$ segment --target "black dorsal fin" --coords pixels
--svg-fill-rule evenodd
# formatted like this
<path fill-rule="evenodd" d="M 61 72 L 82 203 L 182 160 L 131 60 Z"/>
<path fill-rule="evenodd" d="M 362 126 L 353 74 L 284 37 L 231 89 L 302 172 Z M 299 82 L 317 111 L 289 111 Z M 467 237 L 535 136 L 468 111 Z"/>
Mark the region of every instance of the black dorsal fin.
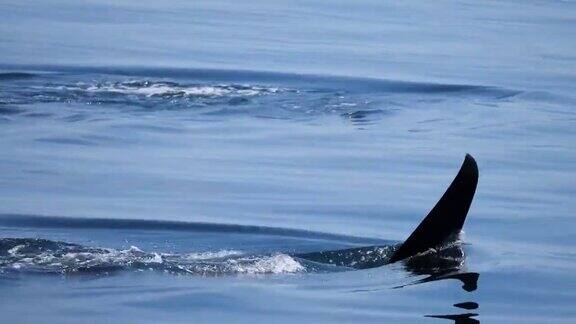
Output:
<path fill-rule="evenodd" d="M 390 260 L 390 263 L 398 261 L 441 245 L 454 234 L 458 234 L 463 226 L 477 187 L 478 177 L 478 170 L 476 162 L 472 156 L 467 154 L 459 172 L 449 187 L 441 198 L 430 212 L 395 253 Z"/>

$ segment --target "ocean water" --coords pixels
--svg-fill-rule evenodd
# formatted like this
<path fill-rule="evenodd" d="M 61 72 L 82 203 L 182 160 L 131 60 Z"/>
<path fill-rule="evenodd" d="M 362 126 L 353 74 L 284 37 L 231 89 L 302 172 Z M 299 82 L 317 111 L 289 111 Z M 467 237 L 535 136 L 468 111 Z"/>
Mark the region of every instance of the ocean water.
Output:
<path fill-rule="evenodd" d="M 88 1 L 1 1 L 0 6 L 0 312 L 5 323 L 190 323 L 252 323 L 256 321 L 283 323 L 573 323 L 576 319 L 576 201 L 576 41 L 576 4 L 569 1 L 408 1 Z M 467 152 L 475 157 L 481 170 L 478 190 L 459 242 L 444 249 L 394 264 L 364 270 L 313 263 L 296 256 L 301 253 L 368 246 L 391 247 L 377 251 L 385 256 L 414 229 L 449 185 Z"/>

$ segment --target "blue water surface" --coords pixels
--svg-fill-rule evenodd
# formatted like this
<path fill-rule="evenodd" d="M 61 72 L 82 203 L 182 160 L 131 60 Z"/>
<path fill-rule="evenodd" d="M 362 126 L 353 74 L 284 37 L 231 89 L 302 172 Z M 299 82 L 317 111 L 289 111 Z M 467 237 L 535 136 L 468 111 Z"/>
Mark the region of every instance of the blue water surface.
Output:
<path fill-rule="evenodd" d="M 258 321 L 281 323 L 573 323 L 576 318 L 576 217 L 576 95 L 576 4 L 570 1 L 261 1 L 21 1 L 1 0 L 0 5 L 0 314 L 6 323 L 181 323 L 252 323 Z M 319 265 L 297 258 L 298 253 L 366 246 L 392 246 L 404 240 L 447 188 L 467 152 L 475 156 L 480 169 L 480 183 L 457 251 L 448 267 L 429 258 L 363 270 Z"/>

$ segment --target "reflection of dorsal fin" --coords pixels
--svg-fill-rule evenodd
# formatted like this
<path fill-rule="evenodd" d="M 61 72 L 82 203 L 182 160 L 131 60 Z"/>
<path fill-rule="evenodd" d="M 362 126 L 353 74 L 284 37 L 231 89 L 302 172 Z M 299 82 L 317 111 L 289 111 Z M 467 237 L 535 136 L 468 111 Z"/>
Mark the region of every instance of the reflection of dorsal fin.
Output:
<path fill-rule="evenodd" d="M 474 159 L 471 155 L 467 154 L 459 172 L 449 187 L 441 198 L 430 212 L 408 238 L 395 253 L 389 262 L 395 262 L 425 251 L 431 248 L 437 247 L 443 243 L 454 234 L 458 234 L 462 228 L 475 193 L 478 180 L 478 170 L 477 165 Z"/>

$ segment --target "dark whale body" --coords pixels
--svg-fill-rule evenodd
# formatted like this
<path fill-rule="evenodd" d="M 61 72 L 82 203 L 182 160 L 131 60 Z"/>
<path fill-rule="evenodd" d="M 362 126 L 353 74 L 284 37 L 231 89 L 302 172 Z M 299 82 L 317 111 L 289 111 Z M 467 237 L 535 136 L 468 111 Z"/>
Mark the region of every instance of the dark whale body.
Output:
<path fill-rule="evenodd" d="M 298 258 L 323 264 L 331 264 L 339 266 L 345 266 L 360 269 L 372 268 L 406 259 L 428 250 L 440 247 L 454 239 L 460 232 L 463 226 L 476 190 L 479 174 L 477 164 L 473 157 L 467 154 L 458 173 L 444 194 L 429 213 L 407 239 L 400 246 L 375 246 L 345 249 L 341 250 L 316 252 L 293 255 Z"/>

